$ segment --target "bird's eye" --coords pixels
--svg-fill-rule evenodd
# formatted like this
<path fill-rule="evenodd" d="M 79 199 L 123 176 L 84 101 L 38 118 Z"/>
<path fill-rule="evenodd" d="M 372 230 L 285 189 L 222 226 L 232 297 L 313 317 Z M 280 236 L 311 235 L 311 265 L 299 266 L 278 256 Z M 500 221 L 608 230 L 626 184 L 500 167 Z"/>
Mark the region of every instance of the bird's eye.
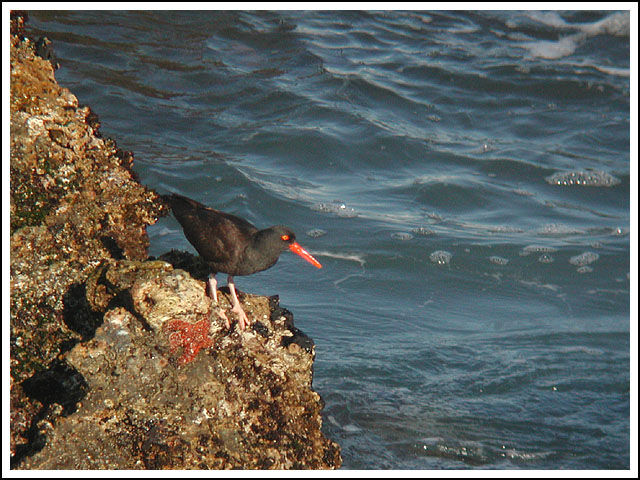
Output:
<path fill-rule="evenodd" d="M 290 240 L 290 236 L 286 234 L 284 235 L 282 235 L 281 238 L 285 242 Z"/>

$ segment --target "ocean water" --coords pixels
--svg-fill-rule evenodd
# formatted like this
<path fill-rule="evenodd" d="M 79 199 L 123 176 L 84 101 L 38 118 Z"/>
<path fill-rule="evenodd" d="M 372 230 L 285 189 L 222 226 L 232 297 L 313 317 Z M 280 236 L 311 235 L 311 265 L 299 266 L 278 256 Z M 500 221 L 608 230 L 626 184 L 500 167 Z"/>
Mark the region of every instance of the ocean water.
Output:
<path fill-rule="evenodd" d="M 630 116 L 630 13 L 613 11 L 32 11 L 28 27 L 31 34 L 50 37 L 59 66 L 55 77 L 100 115 L 102 133 L 136 155 L 134 167 L 142 182 L 161 192 L 177 192 L 244 217 L 260 227 L 284 223 L 297 232 L 298 240 L 325 266 L 321 271 L 286 253 L 273 269 L 236 280 L 241 291 L 280 296 L 281 304 L 294 312 L 296 325 L 316 341 L 314 387 L 326 401 L 323 429 L 342 446 L 344 469 L 630 469 L 630 408 L 630 346 L 631 313 Z M 149 229 L 152 256 L 176 248 L 194 252 L 174 219 L 168 216 Z"/>

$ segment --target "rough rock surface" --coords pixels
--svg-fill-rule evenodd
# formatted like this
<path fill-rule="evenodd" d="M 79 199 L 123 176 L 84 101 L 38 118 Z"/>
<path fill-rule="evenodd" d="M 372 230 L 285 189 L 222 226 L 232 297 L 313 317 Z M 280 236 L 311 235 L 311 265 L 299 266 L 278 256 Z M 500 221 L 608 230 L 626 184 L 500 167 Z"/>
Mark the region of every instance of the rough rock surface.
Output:
<path fill-rule="evenodd" d="M 161 260 L 142 262 L 122 260 L 95 270 L 87 283 L 88 308 L 99 310 L 107 308 L 103 323 L 90 341 L 78 344 L 64 356 L 65 361 L 86 380 L 88 393 L 78 404 L 75 413 L 60 418 L 50 433 L 45 448 L 25 461 L 24 468 L 58 469 L 99 468 L 226 468 L 328 468 L 340 466 L 339 448 L 321 434 L 321 397 L 311 389 L 314 342 L 293 327 L 289 313 L 278 306 L 276 299 L 243 294 L 243 306 L 254 321 L 253 327 L 244 331 L 226 329 L 220 320 L 210 322 L 211 306 L 205 283 Z M 222 306 L 230 307 L 226 294 Z"/>
<path fill-rule="evenodd" d="M 26 469 L 135 468 L 338 468 L 341 462 L 338 446 L 320 433 L 322 400 L 311 388 L 314 343 L 293 326 L 291 314 L 277 306 L 277 300 L 244 294 L 245 310 L 255 321 L 253 328 L 244 332 L 223 329 L 217 320 L 210 324 L 210 305 L 205 290 L 206 269 L 199 258 L 175 251 L 156 261 L 147 260 L 146 227 L 167 211 L 153 191 L 139 184 L 131 170 L 133 155 L 120 151 L 112 140 L 100 138 L 96 117 L 67 90 L 56 84 L 52 63 L 34 54 L 37 44 L 47 45 L 47 59 L 51 53 L 50 44 L 24 38 L 23 15 L 12 15 L 11 60 L 11 177 L 10 379 L 12 468 Z"/>
<path fill-rule="evenodd" d="M 145 230 L 163 211 L 156 194 L 138 183 L 130 169 L 132 157 L 116 149 L 114 142 L 100 138 L 96 133 L 94 118 L 88 107 L 80 107 L 75 96 L 57 84 L 51 63 L 34 54 L 36 43 L 23 37 L 23 16 L 12 15 L 12 31 L 20 34 L 11 36 L 10 143 L 10 314 L 11 450 L 13 459 L 18 460 L 26 453 L 40 445 L 36 424 L 56 415 L 56 409 L 49 408 L 51 402 L 34 397 L 27 390 L 34 375 L 55 378 L 56 368 L 65 370 L 57 361 L 58 356 L 79 341 L 90 336 L 102 319 L 96 313 L 83 318 L 77 314 L 76 302 L 82 302 L 83 282 L 100 262 L 118 258 L 145 259 L 148 240 Z"/>

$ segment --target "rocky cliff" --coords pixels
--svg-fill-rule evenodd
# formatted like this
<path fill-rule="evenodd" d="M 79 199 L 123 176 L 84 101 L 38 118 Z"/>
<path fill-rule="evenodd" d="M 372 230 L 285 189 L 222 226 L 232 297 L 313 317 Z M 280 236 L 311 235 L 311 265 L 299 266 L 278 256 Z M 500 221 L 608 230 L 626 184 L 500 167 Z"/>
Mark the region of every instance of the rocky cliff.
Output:
<path fill-rule="evenodd" d="M 277 299 L 241 294 L 244 310 L 254 319 L 251 330 L 228 329 L 210 318 L 211 305 L 206 293 L 206 267 L 199 258 L 183 252 L 170 252 L 158 259 L 148 259 L 146 227 L 168 212 L 154 191 L 138 183 L 133 169 L 133 154 L 119 150 L 113 140 L 101 138 L 97 117 L 70 92 L 57 84 L 50 59 L 51 45 L 45 40 L 35 41 L 24 36 L 24 14 L 13 13 L 11 43 L 10 276 L 10 376 L 12 469 L 227 469 L 339 468 L 341 461 L 339 447 L 321 433 L 322 400 L 312 388 L 314 342 L 294 327 L 292 314 L 278 305 Z"/>

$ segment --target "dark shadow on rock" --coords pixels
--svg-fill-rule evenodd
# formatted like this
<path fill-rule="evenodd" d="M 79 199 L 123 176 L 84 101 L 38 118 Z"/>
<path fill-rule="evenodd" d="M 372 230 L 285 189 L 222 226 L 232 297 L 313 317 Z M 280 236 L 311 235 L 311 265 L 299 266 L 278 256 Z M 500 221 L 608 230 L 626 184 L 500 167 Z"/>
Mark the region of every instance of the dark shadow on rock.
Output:
<path fill-rule="evenodd" d="M 74 295 L 70 298 L 74 300 L 70 302 L 69 316 L 65 309 L 65 321 L 69 327 L 83 336 L 83 342 L 93 337 L 97 329 L 103 322 L 105 312 L 118 307 L 123 307 L 138 319 L 145 330 L 151 331 L 152 327 L 148 323 L 145 318 L 136 311 L 132 297 L 129 289 L 122 289 L 112 283 L 107 277 L 108 267 L 104 263 L 100 268 L 97 284 L 106 287 L 106 291 L 109 299 L 107 304 L 99 307 L 100 311 L 95 311 L 91 308 L 91 304 L 87 298 L 86 284 L 76 285 L 77 289 L 73 290 Z M 90 315 L 94 315 L 94 322 L 91 321 Z"/>
<path fill-rule="evenodd" d="M 42 408 L 32 419 L 29 427 L 23 436 L 27 439 L 27 443 L 16 445 L 15 454 L 11 459 L 11 468 L 17 468 L 24 459 L 38 452 L 44 448 L 47 442 L 47 435 L 43 433 L 41 423 L 49 419 L 49 423 L 53 423 L 58 415 L 51 406 L 55 404 L 62 405 L 62 415 L 67 416 L 78 410 L 76 404 L 83 399 L 89 390 L 89 386 L 82 375 L 75 369 L 64 362 L 56 359 L 50 364 L 48 369 L 33 375 L 20 384 L 25 395 L 29 398 L 42 403 Z"/>
<path fill-rule="evenodd" d="M 42 36 L 37 41 L 35 45 L 35 54 L 40 57 L 50 62 L 55 71 L 59 66 L 56 60 L 53 48 L 53 42 L 46 37 Z"/>
<path fill-rule="evenodd" d="M 34 454 L 43 449 L 46 444 L 46 435 L 43 434 L 38 426 L 42 420 L 46 419 L 50 415 L 51 411 L 50 406 L 44 406 L 33 418 L 31 424 L 24 436 L 26 437 L 28 442 L 24 444 L 18 444 L 15 448 L 15 454 L 10 461 L 10 468 L 13 469 L 18 468 L 24 459 Z"/>
<path fill-rule="evenodd" d="M 50 364 L 48 369 L 35 374 L 21 383 L 22 390 L 28 398 L 40 402 L 43 406 L 33 418 L 25 436 L 29 441 L 25 444 L 17 445 L 14 456 L 11 460 L 11 468 L 15 468 L 27 457 L 41 450 L 46 444 L 46 435 L 42 432 L 41 423 L 49 417 L 54 418 L 58 416 L 53 412 L 52 405 L 57 404 L 61 405 L 63 409 L 61 415 L 68 416 L 77 410 L 77 403 L 83 399 L 88 391 L 89 387 L 83 376 L 76 370 L 63 361 L 56 360 Z"/>
<path fill-rule="evenodd" d="M 281 342 L 282 346 L 286 348 L 291 344 L 294 343 L 298 345 L 308 353 L 312 353 L 314 343 L 312 339 L 297 328 L 293 327 L 294 328 L 289 330 L 294 334 L 290 337 L 283 337 Z"/>
<path fill-rule="evenodd" d="M 122 307 L 129 311 L 141 324 L 143 328 L 147 331 L 153 331 L 153 329 L 147 321 L 135 308 L 132 296 L 130 290 L 121 290 L 111 301 L 108 306 L 107 311 L 117 307 Z"/>
<path fill-rule="evenodd" d="M 101 132 L 99 130 L 101 126 L 100 120 L 98 115 L 87 105 L 88 113 L 85 119 L 88 125 L 90 125 L 93 130 L 94 135 L 99 138 L 102 138 Z"/>
<path fill-rule="evenodd" d="M 60 404 L 63 408 L 62 414 L 66 416 L 76 411 L 76 405 L 86 394 L 89 387 L 83 376 L 76 370 L 63 361 L 56 360 L 50 364 L 48 369 L 37 373 L 22 382 L 21 386 L 27 397 L 37 400 L 45 406 L 48 406 L 54 403 Z"/>
<path fill-rule="evenodd" d="M 83 342 L 94 337 L 96 329 L 103 323 L 103 317 L 102 313 L 96 312 L 91 308 L 86 296 L 86 283 L 76 283 L 70 286 L 63 298 L 63 320 L 68 327 L 82 336 Z"/>
<path fill-rule="evenodd" d="M 256 321 L 252 323 L 250 328 L 254 331 L 260 335 L 265 338 L 269 338 L 271 335 L 269 330 L 263 323 L 259 321 Z"/>
<path fill-rule="evenodd" d="M 181 269 L 186 271 L 194 278 L 200 280 L 207 281 L 209 275 L 212 271 L 206 262 L 200 257 L 184 251 L 172 250 L 169 252 L 165 253 L 157 258 L 172 265 L 174 269 Z"/>
<path fill-rule="evenodd" d="M 104 235 L 100 237 L 100 241 L 104 247 L 110 254 L 113 259 L 118 260 L 122 260 L 126 259 L 124 252 L 122 249 L 112 237 Z"/>
<path fill-rule="evenodd" d="M 141 324 L 146 331 L 152 331 L 153 329 L 142 315 L 136 310 L 133 299 L 131 295 L 130 289 L 120 289 L 108 280 L 106 273 L 108 268 L 104 268 L 101 273 L 98 283 L 105 286 L 109 292 L 114 295 L 109 302 L 105 309 L 105 312 L 118 307 L 122 307 L 129 311 Z"/>

